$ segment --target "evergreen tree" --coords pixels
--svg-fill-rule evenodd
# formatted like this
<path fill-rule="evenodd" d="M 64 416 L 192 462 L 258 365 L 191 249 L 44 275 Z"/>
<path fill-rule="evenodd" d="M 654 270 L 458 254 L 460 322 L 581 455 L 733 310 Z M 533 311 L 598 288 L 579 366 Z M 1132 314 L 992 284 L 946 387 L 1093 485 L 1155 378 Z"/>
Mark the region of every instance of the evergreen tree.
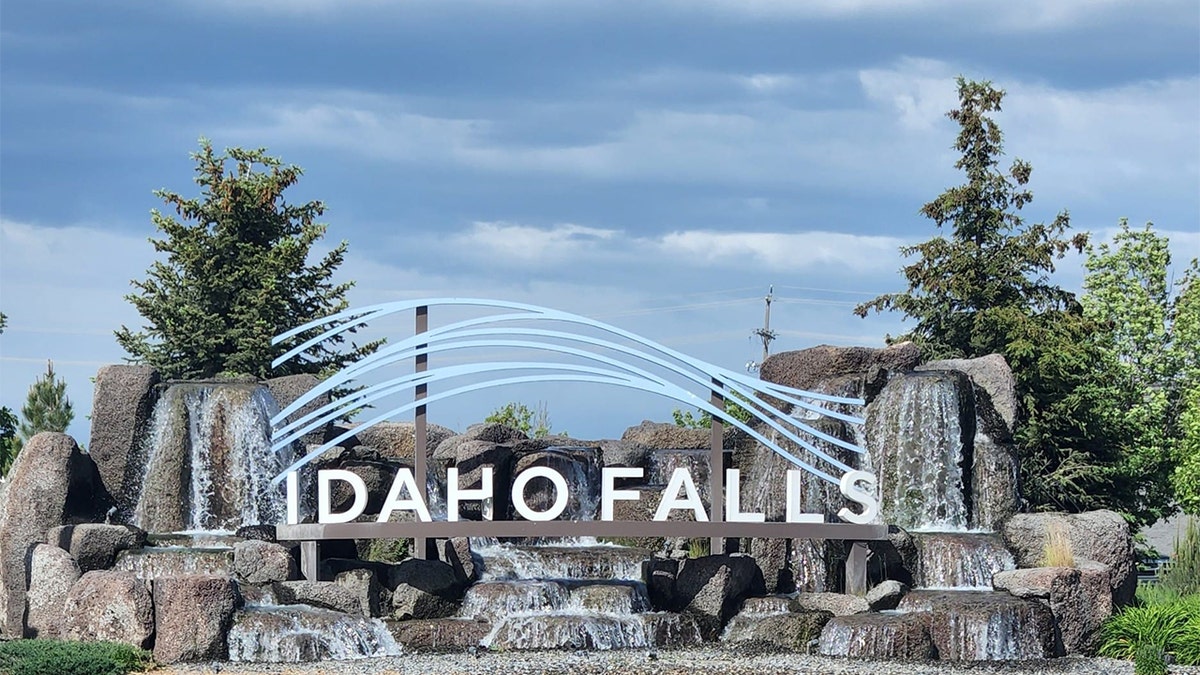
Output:
<path fill-rule="evenodd" d="M 890 341 L 914 340 L 927 358 L 960 357 L 971 358 L 997 352 L 1005 356 L 1015 375 L 1019 406 L 1016 439 L 1021 457 L 1021 488 L 1030 508 L 1077 510 L 1105 507 L 1125 511 L 1141 521 L 1148 518 L 1134 477 L 1124 473 L 1121 452 L 1129 435 L 1117 405 L 1120 398 L 1108 373 L 1114 361 L 1090 339 L 1097 326 L 1084 315 L 1074 295 L 1051 282 L 1056 262 L 1072 249 L 1081 251 L 1087 242 L 1086 234 L 1069 235 L 1069 216 L 1063 211 L 1049 224 L 1029 224 L 1018 214 L 1033 198 L 1027 186 L 1033 167 L 1017 158 L 1006 171 L 999 166 L 1003 150 L 1001 129 L 989 115 L 1000 111 L 1004 93 L 988 83 L 957 79 L 959 107 L 947 114 L 960 128 L 954 148 L 961 154 L 954 167 L 964 171 L 966 183 L 948 189 L 920 210 L 946 233 L 901 251 L 916 260 L 902 269 L 909 286 L 905 292 L 882 295 L 854 309 L 860 317 L 874 311 L 895 310 L 916 321 L 909 333 Z"/>
<path fill-rule="evenodd" d="M 36 434 L 44 431 L 65 432 L 74 417 L 73 407 L 66 393 L 66 382 L 55 375 L 52 362 L 47 361 L 47 372 L 35 381 L 29 390 L 26 401 L 21 411 L 22 421 L 19 426 L 20 437 L 23 444 Z"/>
<path fill-rule="evenodd" d="M 0 407 L 0 477 L 7 475 L 9 469 L 19 449 L 19 439 L 17 435 L 18 419 L 9 407 Z M 7 316 L 0 311 L 0 334 L 4 333 L 7 323 Z"/>
<path fill-rule="evenodd" d="M 216 154 L 208 140 L 201 139 L 201 150 L 191 156 L 197 162 L 195 182 L 201 186 L 201 196 L 190 199 L 164 189 L 156 192 L 175 215 L 152 211 L 152 221 L 166 237 L 150 241 L 167 258 L 154 263 L 144 281 L 132 281 L 138 292 L 126 296 L 148 323 L 141 333 L 122 326 L 115 336 L 132 361 L 154 365 L 167 379 L 206 378 L 226 372 L 264 377 L 304 373 L 324 374 L 377 349 L 379 341 L 341 352 L 342 335 L 317 344 L 274 370 L 270 362 L 295 344 L 318 334 L 319 330 L 303 334 L 290 343 L 271 345 L 273 336 L 309 321 L 347 308 L 346 293 L 353 283 L 333 283 L 332 276 L 343 261 L 347 246 L 345 240 L 314 264 L 308 264 L 312 248 L 323 236 L 327 227 L 315 221 L 325 210 L 318 200 L 296 205 L 285 201 L 283 192 L 297 182 L 303 170 L 267 155 L 265 150 L 228 149 L 225 154 Z"/>

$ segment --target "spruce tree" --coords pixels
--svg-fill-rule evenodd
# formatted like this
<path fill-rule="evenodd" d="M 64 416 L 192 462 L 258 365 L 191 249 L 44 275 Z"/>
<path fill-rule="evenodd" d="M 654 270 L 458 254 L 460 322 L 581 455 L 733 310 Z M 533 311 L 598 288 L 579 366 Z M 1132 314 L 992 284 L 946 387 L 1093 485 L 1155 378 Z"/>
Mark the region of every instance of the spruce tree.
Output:
<path fill-rule="evenodd" d="M 198 198 L 187 198 L 165 189 L 156 192 L 174 214 L 152 210 L 152 221 L 165 238 L 150 241 L 165 258 L 154 263 L 145 280 L 132 282 L 138 291 L 126 297 L 146 320 L 146 328 L 137 333 L 124 326 L 116 333 L 117 342 L 129 353 L 131 361 L 153 365 L 168 379 L 210 378 L 223 373 L 249 374 L 260 378 L 301 373 L 325 374 L 378 348 L 379 342 L 340 350 L 341 336 L 319 343 L 273 370 L 270 362 L 297 342 L 308 339 L 320 331 L 307 332 L 287 344 L 271 345 L 272 337 L 306 322 L 347 308 L 346 293 L 353 283 L 334 283 L 332 279 L 348 248 L 345 240 L 311 265 L 312 247 L 325 235 L 326 225 L 316 222 L 326 208 L 318 200 L 296 205 L 286 201 L 283 193 L 297 182 L 303 170 L 267 155 L 265 149 L 249 150 L 234 147 L 218 155 L 207 140 L 201 139 L 201 150 L 191 156 L 197 162 L 195 182 L 202 188 Z"/>
<path fill-rule="evenodd" d="M 55 374 L 52 362 L 48 361 L 46 373 L 35 381 L 29 390 L 26 401 L 21 410 L 22 421 L 18 427 L 22 444 L 37 434 L 46 431 L 65 432 L 74 417 L 73 407 L 66 393 L 66 381 Z"/>
<path fill-rule="evenodd" d="M 1077 510 L 1112 507 L 1141 522 L 1155 517 L 1122 453 L 1133 434 L 1119 408 L 1122 393 L 1112 373 L 1116 361 L 1091 339 L 1099 326 L 1085 315 L 1075 296 L 1052 282 L 1055 262 L 1072 249 L 1081 252 L 1088 242 L 1086 233 L 1069 234 L 1069 215 L 1063 210 L 1051 223 L 1027 223 L 1019 213 L 1033 198 L 1027 186 L 1033 167 L 1018 158 L 1006 169 L 1002 168 L 1003 134 L 991 115 L 1000 111 L 1004 92 L 987 83 L 958 78 L 957 82 L 960 106 L 947 114 L 960 127 L 954 148 L 961 155 L 954 166 L 965 174 L 966 183 L 950 188 L 920 209 L 943 233 L 923 243 L 901 249 L 903 256 L 917 259 L 902 270 L 908 284 L 907 291 L 879 296 L 854 310 L 861 317 L 873 311 L 899 311 L 915 322 L 909 332 L 890 341 L 912 340 L 919 345 L 925 358 L 978 357 L 993 353 L 1004 355 L 1015 375 L 1019 407 L 1015 441 L 1019 449 L 1021 490 L 1031 510 Z"/>

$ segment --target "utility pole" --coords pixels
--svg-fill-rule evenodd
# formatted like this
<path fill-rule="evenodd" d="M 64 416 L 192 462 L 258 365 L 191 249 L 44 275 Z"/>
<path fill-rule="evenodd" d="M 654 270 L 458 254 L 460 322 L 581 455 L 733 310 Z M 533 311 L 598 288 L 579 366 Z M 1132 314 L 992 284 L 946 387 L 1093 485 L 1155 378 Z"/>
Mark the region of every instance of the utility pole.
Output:
<path fill-rule="evenodd" d="M 769 343 L 778 337 L 775 332 L 770 329 L 770 317 L 771 305 L 773 298 L 773 285 L 769 287 L 769 291 L 765 298 L 765 307 L 764 324 L 762 328 L 753 331 L 753 334 L 761 338 L 763 346 L 762 360 L 760 364 L 768 358 L 769 352 Z"/>

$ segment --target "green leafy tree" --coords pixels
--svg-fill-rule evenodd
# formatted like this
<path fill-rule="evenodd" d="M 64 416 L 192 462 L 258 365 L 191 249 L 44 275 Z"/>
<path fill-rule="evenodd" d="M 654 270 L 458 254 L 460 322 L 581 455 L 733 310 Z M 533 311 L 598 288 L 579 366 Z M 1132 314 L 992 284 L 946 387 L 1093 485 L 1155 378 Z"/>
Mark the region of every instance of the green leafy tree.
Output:
<path fill-rule="evenodd" d="M 1130 432 L 1123 426 L 1112 379 L 1107 376 L 1112 360 L 1093 343 L 1094 322 L 1085 317 L 1074 295 L 1051 282 L 1056 262 L 1072 249 L 1081 251 L 1087 242 L 1086 234 L 1070 234 L 1068 213 L 1062 212 L 1050 223 L 1028 224 L 1018 213 L 1033 199 L 1027 185 L 1033 168 L 1018 158 L 1002 169 L 1003 137 L 991 114 L 1000 111 L 1004 93 L 990 84 L 958 78 L 959 107 L 947 114 L 960 127 L 954 148 L 961 154 L 955 165 L 966 175 L 966 183 L 950 188 L 920 209 L 944 233 L 918 245 L 901 248 L 903 256 L 916 258 L 902 270 L 908 284 L 907 291 L 880 296 L 854 309 L 862 317 L 874 311 L 898 311 L 915 322 L 909 333 L 889 341 L 914 340 L 927 358 L 976 357 L 998 352 L 1006 357 L 1016 379 L 1019 410 L 1016 440 L 1020 450 L 1022 489 L 1030 508 L 1078 510 L 1108 506 L 1147 519 L 1134 477 L 1122 473 L 1121 451 Z"/>
<path fill-rule="evenodd" d="M 1152 223 L 1134 231 L 1123 218 L 1112 243 L 1087 248 L 1085 292 L 1081 299 L 1085 315 L 1099 325 L 1093 338 L 1107 357 L 1115 395 L 1119 397 L 1120 422 L 1127 429 L 1129 445 L 1123 453 L 1124 473 L 1137 479 L 1146 511 L 1158 515 L 1169 515 L 1175 497 L 1170 477 L 1177 459 L 1174 449 L 1184 436 L 1180 416 L 1188 399 L 1186 392 L 1195 384 L 1200 352 L 1194 329 L 1194 308 L 1189 315 L 1188 294 L 1192 273 L 1184 274 L 1184 293 L 1172 299 L 1168 273 L 1171 262 L 1168 238 L 1154 232 Z"/>
<path fill-rule="evenodd" d="M 520 431 L 532 438 L 543 438 L 551 435 L 552 426 L 549 420 L 547 406 L 541 402 L 535 410 L 521 403 L 511 402 L 493 411 L 485 420 L 486 423 L 501 424 Z"/>
<path fill-rule="evenodd" d="M 64 433 L 74 418 L 73 407 L 66 393 L 66 381 L 56 375 L 53 369 L 53 363 L 48 361 L 46 373 L 35 381 L 31 386 L 21 412 L 22 421 L 19 426 L 21 441 L 26 442 L 36 434 L 47 431 Z"/>
<path fill-rule="evenodd" d="M 288 329 L 347 308 L 346 293 L 353 283 L 334 283 L 332 277 L 343 260 L 348 244 L 344 241 L 311 265 L 312 247 L 324 236 L 327 227 L 317 222 L 326 207 L 318 200 L 296 205 L 286 201 L 283 193 L 297 182 L 303 170 L 267 155 L 265 150 L 228 149 L 223 155 L 215 153 L 210 143 L 202 138 L 200 151 L 191 156 L 197 162 L 195 182 L 202 188 L 199 198 L 187 198 L 164 189 L 156 192 L 174 214 L 152 210 L 152 221 L 165 238 L 150 241 L 165 258 L 154 263 L 145 280 L 132 282 L 138 291 L 126 297 L 146 320 L 146 329 L 136 333 L 123 325 L 115 336 L 132 361 L 153 365 L 168 379 L 212 377 L 226 371 L 263 377 L 304 373 L 326 374 L 378 348 L 380 341 L 341 350 L 342 336 L 316 343 L 299 357 L 272 369 L 271 362 L 294 344 L 319 334 L 317 330 L 306 332 L 290 343 L 271 345 L 272 337 Z"/>
<path fill-rule="evenodd" d="M 1181 290 L 1173 304 L 1173 349 L 1181 361 L 1172 389 L 1181 393 L 1171 397 L 1172 404 L 1178 403 L 1180 410 L 1177 438 L 1173 458 L 1175 463 L 1172 478 L 1176 499 L 1185 512 L 1200 516 L 1200 264 L 1195 258 L 1180 284 Z"/>

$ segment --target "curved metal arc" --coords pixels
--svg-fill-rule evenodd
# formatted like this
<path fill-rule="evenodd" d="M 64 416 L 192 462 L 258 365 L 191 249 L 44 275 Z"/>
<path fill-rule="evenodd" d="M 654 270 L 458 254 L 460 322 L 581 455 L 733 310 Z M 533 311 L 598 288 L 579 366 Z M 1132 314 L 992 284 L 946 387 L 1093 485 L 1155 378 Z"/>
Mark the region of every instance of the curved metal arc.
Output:
<path fill-rule="evenodd" d="M 786 419 L 792 427 L 839 447 L 858 453 L 864 453 L 863 449 L 842 439 L 825 433 L 787 416 L 782 412 L 754 397 L 766 413 L 753 406 L 748 410 L 757 418 L 815 456 L 844 471 L 850 471 L 849 466 L 814 445 L 780 423 L 779 419 Z M 437 342 L 412 348 L 413 355 L 458 348 L 509 346 L 562 352 L 614 366 L 644 379 L 663 385 L 665 381 L 651 373 L 605 356 L 552 343 L 541 343 L 512 340 L 491 340 L 474 342 Z M 484 336 L 500 332 L 504 334 L 521 334 L 579 341 L 596 346 L 616 346 L 597 338 L 543 329 L 495 329 L 484 328 L 463 332 L 463 334 Z M 725 390 L 713 385 L 710 378 L 698 376 L 657 357 L 641 354 L 643 358 L 691 380 L 715 392 L 724 394 Z M 400 352 L 372 364 L 367 370 L 385 366 L 392 361 L 410 358 L 410 353 Z M 342 399 L 336 405 L 342 410 L 356 404 L 357 400 L 346 401 Z M 699 398 L 693 395 L 693 399 L 686 401 L 694 406 Z M 462 335 L 441 336 L 446 340 L 458 338 Z M 296 421 L 286 427 L 283 431 L 300 423 Z M 771 443 L 772 450 L 783 451 Z M 286 417 L 283 412 L 278 417 Z"/>
<path fill-rule="evenodd" d="M 688 364 L 698 370 L 710 373 L 720 372 L 726 377 L 742 379 L 742 375 L 699 360 L 626 330 L 584 316 L 524 303 L 475 298 L 433 298 L 424 300 L 400 301 L 371 306 L 357 310 L 344 310 L 334 315 L 315 320 L 278 336 L 272 341 L 275 343 L 297 333 L 332 321 L 341 317 L 361 317 L 353 325 L 401 311 L 412 309 L 422 306 L 477 306 L 525 311 L 533 315 L 524 318 L 535 318 L 579 324 L 617 335 L 647 348 Z M 350 324 L 332 328 L 288 352 L 294 355 L 315 344 L 348 329 Z M 800 390 L 792 390 L 808 398 L 846 404 L 859 404 L 859 400 L 833 396 Z M 362 317 L 363 312 L 371 311 L 371 317 Z M 275 361 L 281 363 L 286 357 L 281 357 Z"/>
<path fill-rule="evenodd" d="M 487 388 L 543 381 L 564 381 L 606 384 L 634 388 L 683 402 L 695 401 L 700 408 L 714 415 L 724 417 L 725 413 L 706 402 L 698 399 L 690 392 L 669 383 L 667 387 L 656 387 L 637 382 L 627 382 L 614 378 L 583 375 L 558 375 L 551 374 L 515 377 L 473 384 L 434 394 L 418 401 L 409 402 L 385 412 L 323 444 L 289 466 L 272 480 L 272 485 L 276 486 L 291 472 L 310 462 L 325 451 L 335 446 L 361 430 L 382 422 L 393 416 L 409 411 L 421 405 Z M 773 446 L 772 442 L 760 433 L 738 420 L 728 419 L 730 423 L 773 450 L 782 457 L 802 469 L 832 484 L 840 484 L 839 479 L 807 463 L 788 452 Z"/>
<path fill-rule="evenodd" d="M 426 384 L 468 375 L 513 370 L 550 370 L 585 373 L 610 377 L 616 380 L 630 380 L 628 375 L 608 370 L 575 364 L 562 364 L 543 362 L 499 362 L 494 363 L 453 366 L 415 373 L 411 373 L 376 384 L 352 395 L 335 400 L 316 410 L 273 431 L 273 449 L 280 449 L 342 415 L 346 411 L 358 408 L 385 397 L 411 389 L 420 384 Z M 273 420 L 273 425 L 277 425 L 279 421 Z"/>

